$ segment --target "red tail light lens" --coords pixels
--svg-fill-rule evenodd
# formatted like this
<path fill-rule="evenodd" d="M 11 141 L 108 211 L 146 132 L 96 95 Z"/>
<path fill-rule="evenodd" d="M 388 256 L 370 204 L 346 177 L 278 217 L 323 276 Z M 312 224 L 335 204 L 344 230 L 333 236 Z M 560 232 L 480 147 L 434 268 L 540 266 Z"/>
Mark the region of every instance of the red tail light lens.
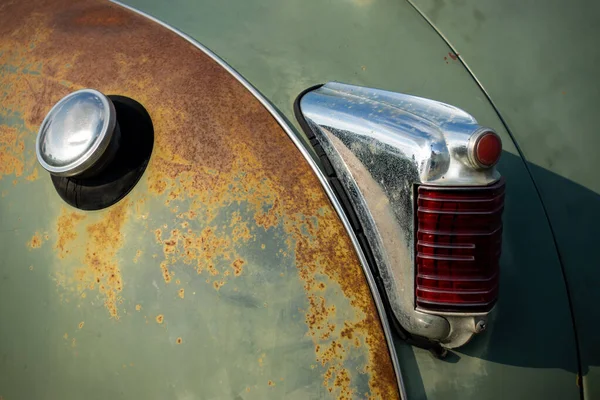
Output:
<path fill-rule="evenodd" d="M 485 187 L 450 187 L 420 186 L 417 194 L 416 286 L 416 305 L 420 308 L 434 311 L 457 312 L 486 312 L 492 308 L 497 298 L 499 277 L 499 261 L 501 249 L 502 222 L 501 218 L 504 202 L 504 179 Z"/>
<path fill-rule="evenodd" d="M 489 132 L 479 137 L 475 145 L 474 154 L 476 159 L 479 164 L 484 167 L 490 167 L 496 164 L 500 157 L 502 150 L 502 144 L 500 139 L 496 133 Z"/>

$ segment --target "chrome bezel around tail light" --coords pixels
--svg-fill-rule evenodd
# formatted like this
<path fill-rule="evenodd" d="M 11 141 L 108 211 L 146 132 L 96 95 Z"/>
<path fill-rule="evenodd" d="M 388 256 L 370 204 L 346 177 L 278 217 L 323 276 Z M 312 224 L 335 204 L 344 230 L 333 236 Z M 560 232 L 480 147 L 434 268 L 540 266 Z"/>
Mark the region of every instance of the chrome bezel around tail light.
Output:
<path fill-rule="evenodd" d="M 341 187 L 356 218 L 355 229 L 365 237 L 392 313 L 403 329 L 412 335 L 428 339 L 448 348 L 457 347 L 465 343 L 484 326 L 494 299 L 485 306 L 457 309 L 450 307 L 437 307 L 418 302 L 416 291 L 418 244 L 418 218 L 417 199 L 419 190 L 476 190 L 499 184 L 501 178 L 492 161 L 485 166 L 476 160 L 477 145 L 482 137 L 496 134 L 492 129 L 481 126 L 472 116 L 453 106 L 427 99 L 402 94 L 332 82 L 306 92 L 299 100 L 297 112 L 305 126 L 311 142 L 326 168 L 333 170 L 335 183 Z"/>

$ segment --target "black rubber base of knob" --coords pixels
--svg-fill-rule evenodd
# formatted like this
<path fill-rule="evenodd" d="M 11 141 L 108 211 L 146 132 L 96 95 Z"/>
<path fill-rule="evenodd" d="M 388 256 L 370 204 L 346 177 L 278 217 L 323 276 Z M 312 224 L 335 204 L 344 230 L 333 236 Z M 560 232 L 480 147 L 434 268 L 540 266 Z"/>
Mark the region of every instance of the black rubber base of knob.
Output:
<path fill-rule="evenodd" d="M 64 177 L 52 176 L 52 181 L 58 193 L 64 201 L 74 207 L 84 210 L 98 210 L 111 206 L 127 195 L 138 182 L 146 168 L 152 152 L 154 140 L 154 132 L 151 118 L 143 106 L 135 100 L 123 96 L 111 95 L 109 97 L 115 106 L 117 122 L 120 128 L 120 143 L 112 161 L 97 174 L 91 177 Z"/>

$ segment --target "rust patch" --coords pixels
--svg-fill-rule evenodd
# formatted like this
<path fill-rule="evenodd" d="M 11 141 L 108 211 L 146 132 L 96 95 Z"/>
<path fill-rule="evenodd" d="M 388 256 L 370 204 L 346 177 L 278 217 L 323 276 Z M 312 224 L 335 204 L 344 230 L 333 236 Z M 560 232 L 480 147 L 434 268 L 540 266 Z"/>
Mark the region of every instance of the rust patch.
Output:
<path fill-rule="evenodd" d="M 317 362 L 332 375 L 323 384 L 337 397 L 353 395 L 351 377 L 354 372 L 344 368 L 345 357 L 358 345 L 368 354 L 367 368 L 371 397 L 398 398 L 396 380 L 378 316 L 366 281 L 350 240 L 319 183 L 300 153 L 264 107 L 226 71 L 185 41 L 148 20 L 114 5 L 87 0 L 72 4 L 57 2 L 30 4 L 23 2 L 6 3 L 0 16 L 0 50 L 18 73 L 0 76 L 0 86 L 12 89 L 0 92 L 0 104 L 21 115 L 29 136 L 2 126 L 0 133 L 0 178 L 7 175 L 19 176 L 30 173 L 22 155 L 25 143 L 31 143 L 45 114 L 54 103 L 71 91 L 85 87 L 94 87 L 105 93 L 117 93 L 139 100 L 151 114 L 155 130 L 155 148 L 144 179 L 150 194 L 160 196 L 163 202 L 184 210 L 177 216 L 182 230 L 175 233 L 164 227 L 151 226 L 163 251 L 162 258 L 152 265 L 168 284 L 174 263 L 184 263 L 207 277 L 207 283 L 218 291 L 234 276 L 226 276 L 240 257 L 236 249 L 250 244 L 255 236 L 249 226 L 256 225 L 265 231 L 281 226 L 288 238 L 282 257 L 294 256 L 298 275 L 306 291 L 307 309 L 303 311 Z M 123 243 L 121 232 L 128 208 L 135 209 L 135 205 L 122 201 L 89 223 L 81 214 L 63 209 L 58 219 L 56 251 L 59 258 L 74 257 L 74 242 L 81 242 L 83 266 L 74 274 L 78 289 L 99 290 L 111 317 L 118 318 L 117 309 L 124 283 L 116 256 Z M 234 214 L 228 221 L 231 233 L 225 233 L 214 221 L 220 210 L 235 203 L 244 205 L 252 217 L 246 222 Z M 341 325 L 332 323 L 338 314 L 336 298 L 328 293 L 339 289 L 355 315 Z M 37 67 L 37 74 L 26 74 L 27 65 Z M 161 314 L 155 322 L 164 322 Z M 200 230 L 189 229 L 199 224 Z"/>
<path fill-rule="evenodd" d="M 0 126 L 0 180 L 3 176 L 12 175 L 18 177 L 22 175 L 24 171 L 24 142 L 17 129 L 1 125 Z"/>
<path fill-rule="evenodd" d="M 123 287 L 121 272 L 115 257 L 123 242 L 121 229 L 125 221 L 129 201 L 125 199 L 110 209 L 104 219 L 99 222 L 89 225 L 86 230 L 87 236 L 86 250 L 84 259 L 87 274 L 84 280 L 92 283 L 96 282 L 100 293 L 104 298 L 104 304 L 112 318 L 119 318 L 117 306 Z"/>
<path fill-rule="evenodd" d="M 81 329 L 84 327 L 84 321 L 83 321 L 78 324 L 78 328 Z"/>
<path fill-rule="evenodd" d="M 136 304 L 135 306 L 135 310 L 137 311 L 141 311 L 141 307 L 142 308 L 140 304 Z"/>
<path fill-rule="evenodd" d="M 235 276 L 239 276 L 242 274 L 243 270 L 244 260 L 240 259 L 236 259 L 232 264 L 232 266 L 234 270 L 234 274 Z"/>
<path fill-rule="evenodd" d="M 171 279 L 171 275 L 169 269 L 168 270 L 168 265 L 166 261 L 162 261 L 164 262 L 161 262 L 160 266 L 162 273 L 163 278 L 166 284 L 170 283 Z"/>
<path fill-rule="evenodd" d="M 29 181 L 34 181 L 38 179 L 39 178 L 38 169 L 36 168 L 34 168 L 32 173 L 28 175 L 25 179 Z"/>
<path fill-rule="evenodd" d="M 27 244 L 28 247 L 32 249 L 36 249 L 41 247 L 42 245 L 43 240 L 42 235 L 38 232 L 36 232 L 31 239 Z"/>
<path fill-rule="evenodd" d="M 391 362 L 376 310 L 372 306 L 372 297 L 363 274 L 347 274 L 340 266 L 356 264 L 356 259 L 353 253 L 338 251 L 349 246 L 348 236 L 338 234 L 338 219 L 332 210 L 325 210 L 319 219 L 318 228 L 304 221 L 293 219 L 285 225 L 289 233 L 296 239 L 295 250 L 299 275 L 302 280 L 309 299 L 309 308 L 306 312 L 306 322 L 309 328 L 309 333 L 313 340 L 318 361 L 329 371 L 334 379 L 324 379 L 324 384 L 328 390 L 335 393 L 341 398 L 351 398 L 353 392 L 350 385 L 349 372 L 344 366 L 345 357 L 356 345 L 356 339 L 360 336 L 369 349 L 369 360 L 366 370 L 371 376 L 369 383 L 371 390 L 370 396 L 378 398 L 391 398 L 397 396 L 397 388 L 394 375 L 390 374 Z M 361 310 L 362 316 L 355 321 L 346 321 L 343 328 L 337 328 L 329 322 L 336 313 L 335 304 L 329 305 L 327 300 L 322 294 L 324 286 L 315 276 L 326 275 L 333 281 L 337 282 L 356 310 Z M 302 234 L 302 228 L 308 231 L 309 235 Z"/>
<path fill-rule="evenodd" d="M 164 316 L 162 314 L 158 314 L 160 315 L 157 315 L 155 319 L 158 324 L 162 324 L 164 321 Z"/>
<path fill-rule="evenodd" d="M 127 198 L 108 210 L 98 222 L 87 221 L 85 215 L 63 208 L 57 222 L 57 230 L 58 238 L 56 246 L 58 259 L 70 260 L 82 266 L 73 270 L 73 274 L 69 275 L 68 271 L 59 271 L 57 283 L 74 292 L 81 298 L 86 298 L 86 291 L 97 290 L 111 318 L 119 319 L 118 304 L 122 303 L 121 293 L 123 289 L 123 282 L 116 255 L 123 243 L 121 229 L 126 220 L 129 202 Z M 78 230 L 82 235 L 83 241 L 78 241 Z"/>
<path fill-rule="evenodd" d="M 56 246 L 59 258 L 64 258 L 71 252 L 70 245 L 75 239 L 77 236 L 76 225 L 87 217 L 83 214 L 78 212 L 69 212 L 67 208 L 63 207 L 61 211 L 61 214 L 57 222 L 57 226 L 58 240 Z"/>
<path fill-rule="evenodd" d="M 184 288 L 180 288 L 178 291 L 178 296 L 182 299 L 184 299 L 185 293 Z"/>
<path fill-rule="evenodd" d="M 179 336 L 176 340 L 176 344 L 182 344 L 182 338 L 180 337 Z"/>
<path fill-rule="evenodd" d="M 68 22 L 80 26 L 85 29 L 89 29 L 93 27 L 108 28 L 106 27 L 114 28 L 125 25 L 130 20 L 126 16 L 115 14 L 105 7 L 101 6 L 99 6 L 89 9 L 87 9 L 83 12 L 70 18 Z"/>

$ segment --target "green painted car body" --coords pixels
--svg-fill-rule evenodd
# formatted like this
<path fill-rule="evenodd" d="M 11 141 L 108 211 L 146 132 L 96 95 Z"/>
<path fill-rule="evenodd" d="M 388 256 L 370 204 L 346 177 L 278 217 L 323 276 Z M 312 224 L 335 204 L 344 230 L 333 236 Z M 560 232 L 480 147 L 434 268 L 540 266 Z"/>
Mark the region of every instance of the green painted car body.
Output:
<path fill-rule="evenodd" d="M 590 1 L 515 2 L 431 0 L 399 1 L 349 0 L 328 2 L 314 1 L 197 2 L 190 0 L 178 0 L 168 6 L 156 1 L 128 0 L 129 4 L 176 27 L 212 49 L 263 93 L 299 131 L 292 109 L 294 98 L 307 87 L 332 80 L 422 96 L 452 104 L 474 115 L 481 124 L 491 126 L 503 137 L 504 153 L 498 168 L 508 182 L 504 227 L 501 290 L 496 319 L 492 322 L 490 331 L 457 351 L 454 360 L 434 360 L 428 352 L 396 342 L 409 398 L 580 398 L 600 397 L 600 347 L 596 341 L 600 318 L 597 308 L 600 282 L 599 265 L 593 254 L 596 227 L 600 220 L 600 180 L 597 176 L 597 150 L 600 146 L 593 110 L 600 102 L 600 92 L 596 69 L 600 55 L 596 45 L 598 5 Z"/>
<path fill-rule="evenodd" d="M 211 49 L 262 93 L 288 122 L 301 140 L 307 141 L 294 116 L 293 103 L 300 92 L 316 84 L 335 81 L 411 94 L 452 104 L 475 116 L 481 124 L 492 127 L 502 138 L 504 150 L 498 169 L 507 182 L 501 267 L 500 296 L 487 331 L 442 359 L 434 358 L 429 351 L 413 347 L 394 336 L 394 345 L 408 399 L 548 399 L 600 398 L 600 347 L 597 343 L 600 313 L 594 306 L 600 301 L 600 271 L 594 254 L 595 228 L 600 222 L 600 181 L 596 175 L 600 135 L 594 130 L 593 107 L 600 104 L 599 84 L 593 65 L 598 65 L 600 53 L 594 43 L 598 30 L 592 26 L 598 7 L 586 9 L 562 2 L 501 5 L 492 1 L 406 0 L 291 0 L 221 1 L 175 0 L 168 2 L 152 0 L 129 0 L 125 3 L 171 25 Z M 205 393 L 236 398 L 233 392 L 219 391 L 218 386 L 229 384 L 226 376 L 216 382 Z M 300 387 L 320 378 L 321 371 L 305 371 L 295 384 Z M 286 367 L 285 381 L 293 380 L 293 355 L 282 364 Z M 328 393 L 297 390 L 293 395 L 300 399 L 307 393 L 320 398 Z M 235 350 L 225 353 L 223 363 L 236 359 Z M 18 223 L 35 226 L 34 215 Z M 277 396 L 263 387 L 257 396 Z M 284 247 L 276 234 L 272 239 L 274 246 Z M 149 392 L 142 390 L 127 392 L 147 397 Z M 135 258 L 134 249 L 125 249 L 127 258 Z M 5 302 L 2 315 L 12 315 Z M 164 303 L 175 309 L 176 298 Z M 34 199 L 27 199 L 28 207 L 36 207 Z M 123 374 L 129 374 L 129 364 L 123 364 Z M 281 357 L 275 348 L 268 357 Z M 4 216 L 3 224 L 17 223 Z M 263 378 L 258 368 L 250 372 Z M 19 330 L 11 323 L 12 336 Z M 285 297 L 286 290 L 272 292 Z M 52 201 L 45 208 L 58 208 Z M 300 329 L 290 321 L 290 330 Z M 151 367 L 162 373 L 166 367 Z M 260 249 L 252 248 L 249 253 L 260 253 Z M 243 343 L 244 334 L 235 335 Z M 252 351 L 241 355 L 249 359 Z"/>

